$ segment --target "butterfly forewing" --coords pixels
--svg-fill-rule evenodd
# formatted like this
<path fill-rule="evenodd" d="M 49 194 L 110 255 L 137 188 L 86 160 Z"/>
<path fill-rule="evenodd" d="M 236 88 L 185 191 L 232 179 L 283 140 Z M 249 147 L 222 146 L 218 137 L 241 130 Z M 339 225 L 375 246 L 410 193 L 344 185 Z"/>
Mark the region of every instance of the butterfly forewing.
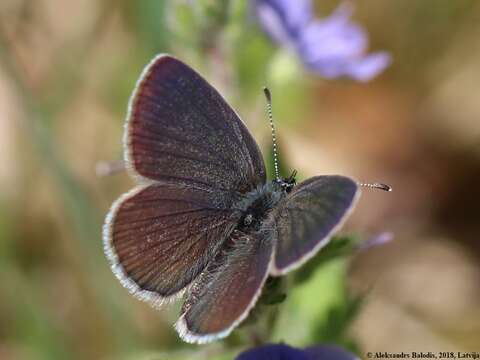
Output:
<path fill-rule="evenodd" d="M 142 177 L 163 182 L 181 182 L 185 180 L 208 186 L 214 189 L 224 189 L 246 193 L 265 181 L 265 168 L 259 148 L 245 126 L 234 111 L 214 88 L 205 81 L 199 74 L 179 60 L 167 55 L 161 55 L 154 59 L 144 72 L 131 99 L 125 138 L 127 164 L 134 173 Z"/>
<path fill-rule="evenodd" d="M 360 193 L 357 183 L 349 177 L 335 176 L 320 176 L 311 178 L 301 183 L 287 196 L 279 203 L 277 209 L 274 210 L 275 226 L 277 234 L 277 239 L 272 274 L 281 275 L 299 266 L 314 255 L 322 247 L 327 243 L 331 235 L 341 226 L 358 199 Z"/>
<path fill-rule="evenodd" d="M 272 255 L 273 247 L 273 240 L 270 231 L 257 232 L 249 235 L 235 231 L 224 246 L 220 255 L 194 283 L 182 310 L 182 314 L 176 325 L 179 334 L 186 342 L 203 343 L 227 336 L 248 314 L 249 310 L 253 307 L 260 293 L 267 276 Z"/>

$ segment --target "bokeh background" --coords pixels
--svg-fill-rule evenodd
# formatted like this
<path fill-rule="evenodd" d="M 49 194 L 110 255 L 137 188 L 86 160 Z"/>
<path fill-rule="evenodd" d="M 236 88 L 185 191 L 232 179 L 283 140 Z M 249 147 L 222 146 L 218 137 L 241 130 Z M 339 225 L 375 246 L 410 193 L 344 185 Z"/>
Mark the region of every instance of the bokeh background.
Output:
<path fill-rule="evenodd" d="M 0 359 L 198 359 L 232 358 L 239 350 L 252 345 L 247 336 L 234 335 L 227 341 L 201 347 L 182 344 L 171 326 L 177 317 L 178 304 L 157 312 L 128 295 L 113 276 L 102 253 L 101 224 L 112 201 L 133 184 L 124 172 L 100 178 L 95 172 L 100 162 L 122 160 L 121 136 L 128 98 L 144 65 L 157 53 L 170 52 L 196 68 L 227 97 L 243 118 L 267 155 L 271 147 L 262 86 L 271 87 L 283 164 L 305 176 L 338 172 L 365 181 L 382 181 L 394 187 L 391 193 L 365 190 L 361 202 L 344 231 L 364 239 L 387 230 L 395 233 L 393 242 L 321 264 L 306 281 L 290 288 L 286 301 L 279 306 L 276 327 L 267 330 L 269 340 L 303 346 L 324 341 L 342 343 L 364 355 L 368 351 L 480 351 L 480 94 L 480 2 L 473 0 L 358 0 L 353 18 L 368 31 L 372 49 L 386 49 L 394 59 L 390 67 L 373 81 L 363 84 L 347 80 L 326 81 L 305 71 L 295 59 L 268 39 L 253 20 L 247 1 L 218 2 L 214 1 L 1 0 L 0 7 Z M 338 5 L 338 1 L 318 0 L 315 7 L 319 16 L 326 16 Z M 361 306 L 355 299 L 362 295 Z"/>

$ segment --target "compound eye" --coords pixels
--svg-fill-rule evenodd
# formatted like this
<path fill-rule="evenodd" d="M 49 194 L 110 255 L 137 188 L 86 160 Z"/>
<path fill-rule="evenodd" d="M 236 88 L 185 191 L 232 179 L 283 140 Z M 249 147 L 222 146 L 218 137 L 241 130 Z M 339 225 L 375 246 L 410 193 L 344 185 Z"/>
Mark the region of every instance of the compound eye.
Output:
<path fill-rule="evenodd" d="M 244 221 L 244 225 L 247 226 L 251 225 L 252 221 L 253 223 L 253 218 L 252 214 L 249 214 L 245 216 Z"/>
<path fill-rule="evenodd" d="M 293 182 L 284 182 L 282 185 L 283 190 L 287 193 L 290 193 L 293 188 L 296 184 L 295 181 L 291 181 Z"/>

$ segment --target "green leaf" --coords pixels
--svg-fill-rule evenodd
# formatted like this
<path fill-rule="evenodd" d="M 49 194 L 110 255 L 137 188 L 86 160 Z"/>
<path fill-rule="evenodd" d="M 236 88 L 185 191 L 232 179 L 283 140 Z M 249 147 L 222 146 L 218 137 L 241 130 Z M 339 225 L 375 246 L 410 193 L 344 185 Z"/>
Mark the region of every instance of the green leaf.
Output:
<path fill-rule="evenodd" d="M 313 334 L 319 323 L 325 322 L 331 309 L 344 301 L 345 296 L 345 281 L 346 263 L 344 259 L 338 258 L 324 264 L 313 272 L 309 280 L 299 284 L 295 282 L 294 276 L 286 280 L 291 280 L 291 287 L 288 291 L 288 297 L 281 307 L 281 312 L 275 328 L 272 340 L 276 342 L 283 341 L 293 346 L 298 346 L 303 347 L 313 343 Z"/>
<path fill-rule="evenodd" d="M 286 289 L 285 278 L 281 277 L 269 277 L 266 282 L 264 286 L 262 294 L 258 302 L 259 304 L 272 305 L 278 304 L 283 302 L 287 298 Z"/>
<path fill-rule="evenodd" d="M 358 243 L 358 237 L 351 235 L 347 236 L 334 236 L 330 242 L 325 247 L 319 251 L 319 253 L 302 266 L 294 275 L 294 282 L 297 284 L 301 284 L 309 280 L 317 269 L 329 261 L 339 258 L 344 258 L 352 254 Z"/>
<path fill-rule="evenodd" d="M 315 343 L 333 343 L 345 345 L 347 343 L 352 342 L 348 338 L 347 332 L 352 322 L 358 314 L 363 304 L 364 296 L 358 296 L 351 298 L 347 296 L 343 301 L 337 304 L 330 309 L 325 322 L 319 322 L 313 332 L 313 339 Z"/>

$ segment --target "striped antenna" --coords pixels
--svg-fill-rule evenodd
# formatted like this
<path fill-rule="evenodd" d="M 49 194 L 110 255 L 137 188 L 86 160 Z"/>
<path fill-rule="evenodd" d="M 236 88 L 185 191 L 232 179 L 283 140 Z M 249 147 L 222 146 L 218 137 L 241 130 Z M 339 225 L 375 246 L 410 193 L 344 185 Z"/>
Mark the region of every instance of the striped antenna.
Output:
<path fill-rule="evenodd" d="M 267 100 L 267 112 L 271 130 L 273 145 L 273 151 L 274 163 L 276 182 L 280 182 L 279 170 L 278 163 L 278 152 L 277 147 L 276 134 L 274 125 L 273 121 L 272 108 L 271 94 L 269 89 L 265 86 L 263 89 L 265 96 Z"/>

